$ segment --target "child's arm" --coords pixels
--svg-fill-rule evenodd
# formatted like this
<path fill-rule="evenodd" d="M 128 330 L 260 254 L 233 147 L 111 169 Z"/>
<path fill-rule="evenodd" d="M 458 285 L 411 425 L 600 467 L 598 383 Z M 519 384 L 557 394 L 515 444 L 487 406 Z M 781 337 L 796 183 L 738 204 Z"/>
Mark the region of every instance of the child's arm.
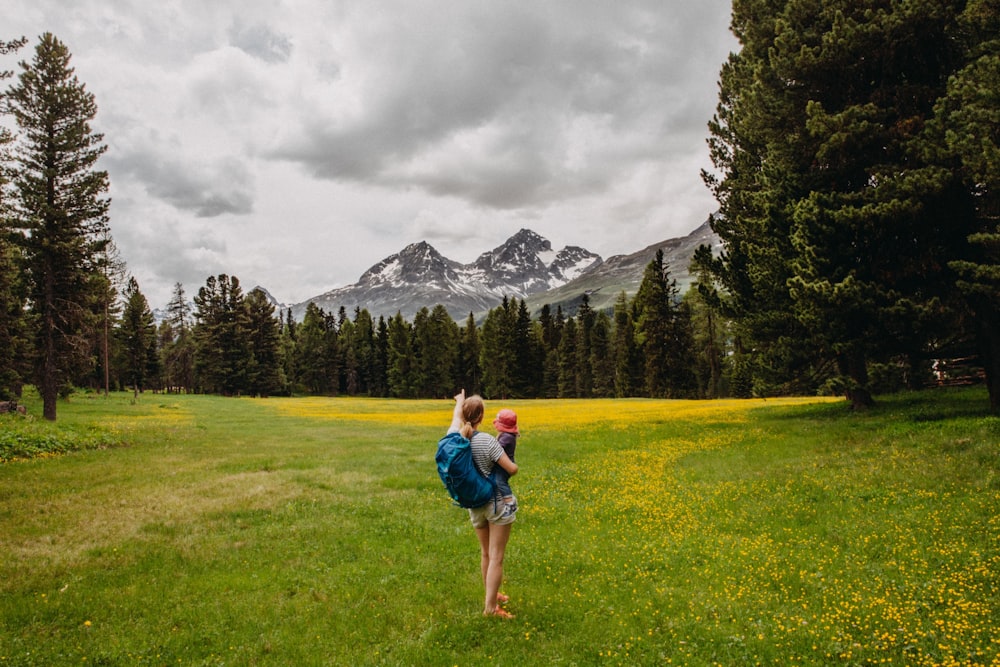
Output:
<path fill-rule="evenodd" d="M 496 462 L 496 463 L 511 476 L 517 475 L 518 470 L 518 465 L 504 452 Z"/>
<path fill-rule="evenodd" d="M 464 420 L 463 408 L 465 397 L 465 391 L 463 388 L 462 391 L 454 397 L 455 401 L 455 405 L 453 411 L 453 415 L 451 424 L 448 430 L 448 433 L 459 431 Z"/>

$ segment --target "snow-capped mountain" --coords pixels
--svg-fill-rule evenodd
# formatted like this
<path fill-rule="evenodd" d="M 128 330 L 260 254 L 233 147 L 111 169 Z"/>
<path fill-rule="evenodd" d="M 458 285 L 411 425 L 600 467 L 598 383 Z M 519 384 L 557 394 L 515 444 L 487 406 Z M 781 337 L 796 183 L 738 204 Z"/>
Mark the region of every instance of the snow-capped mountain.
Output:
<path fill-rule="evenodd" d="M 423 306 L 443 305 L 452 317 L 460 321 L 471 313 L 480 313 L 499 304 L 504 296 L 522 298 L 560 286 L 601 262 L 600 256 L 582 248 L 570 246 L 554 253 L 549 241 L 530 230 L 522 229 L 498 247 L 479 256 L 473 263 L 465 265 L 446 258 L 426 242 L 414 243 L 368 269 L 355 284 L 335 289 L 293 306 L 293 316 L 301 320 L 309 301 L 328 312 L 345 308 L 350 315 L 356 307 L 366 308 L 373 316 L 393 317 L 397 311 L 409 320 Z"/>

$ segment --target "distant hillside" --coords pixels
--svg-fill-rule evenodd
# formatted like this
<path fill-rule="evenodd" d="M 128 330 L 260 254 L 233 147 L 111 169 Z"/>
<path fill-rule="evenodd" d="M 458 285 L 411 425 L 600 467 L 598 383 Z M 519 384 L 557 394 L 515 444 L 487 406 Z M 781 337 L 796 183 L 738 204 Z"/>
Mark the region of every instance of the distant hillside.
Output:
<path fill-rule="evenodd" d="M 689 264 L 696 249 L 701 245 L 710 245 L 716 254 L 721 251 L 721 243 L 717 235 L 711 230 L 709 218 L 687 236 L 665 240 L 628 255 L 616 255 L 590 268 L 578 277 L 558 287 L 531 295 L 527 300 L 529 308 L 534 315 L 547 303 L 553 310 L 560 305 L 566 314 L 574 314 L 585 293 L 589 295 L 591 306 L 596 309 L 611 309 L 622 290 L 630 297 L 637 293 L 645 268 L 662 247 L 665 260 L 682 293 L 687 290 L 693 279 L 689 271 Z"/>

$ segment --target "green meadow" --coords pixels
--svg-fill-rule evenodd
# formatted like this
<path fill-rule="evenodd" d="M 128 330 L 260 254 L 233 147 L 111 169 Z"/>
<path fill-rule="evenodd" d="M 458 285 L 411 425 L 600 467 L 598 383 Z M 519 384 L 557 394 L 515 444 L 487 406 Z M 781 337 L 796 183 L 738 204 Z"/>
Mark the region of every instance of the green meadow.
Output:
<path fill-rule="evenodd" d="M 0 665 L 790 665 L 998 665 L 1000 656 L 1000 419 L 988 415 L 984 389 L 939 390 L 885 397 L 867 413 L 851 414 L 843 401 L 820 399 L 709 402 L 629 400 L 487 402 L 487 412 L 514 407 L 523 432 L 516 456 L 522 472 L 511 481 L 521 505 L 507 553 L 505 586 L 514 620 L 483 618 L 477 543 L 464 511 L 451 506 L 432 461 L 437 440 L 449 423 L 452 401 L 401 401 L 336 398 L 247 399 L 174 395 L 75 395 L 61 404 L 56 425 L 6 415 L 0 423 L 0 569 Z M 29 414 L 41 414 L 38 398 L 28 397 Z"/>

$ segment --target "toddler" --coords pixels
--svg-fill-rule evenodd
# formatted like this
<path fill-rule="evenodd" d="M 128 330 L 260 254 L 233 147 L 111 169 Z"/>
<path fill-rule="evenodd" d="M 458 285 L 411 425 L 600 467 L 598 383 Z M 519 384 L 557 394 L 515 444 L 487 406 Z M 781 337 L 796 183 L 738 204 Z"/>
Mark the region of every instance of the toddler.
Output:
<path fill-rule="evenodd" d="M 517 423 L 517 414 L 511 409 L 501 409 L 493 423 L 498 433 L 497 440 L 509 458 L 514 462 L 515 458 L 516 441 L 519 434 Z M 511 514 L 517 511 L 517 503 L 509 483 L 509 475 L 503 468 L 498 467 L 494 469 L 497 486 L 506 506 L 504 512 L 506 514 Z"/>

